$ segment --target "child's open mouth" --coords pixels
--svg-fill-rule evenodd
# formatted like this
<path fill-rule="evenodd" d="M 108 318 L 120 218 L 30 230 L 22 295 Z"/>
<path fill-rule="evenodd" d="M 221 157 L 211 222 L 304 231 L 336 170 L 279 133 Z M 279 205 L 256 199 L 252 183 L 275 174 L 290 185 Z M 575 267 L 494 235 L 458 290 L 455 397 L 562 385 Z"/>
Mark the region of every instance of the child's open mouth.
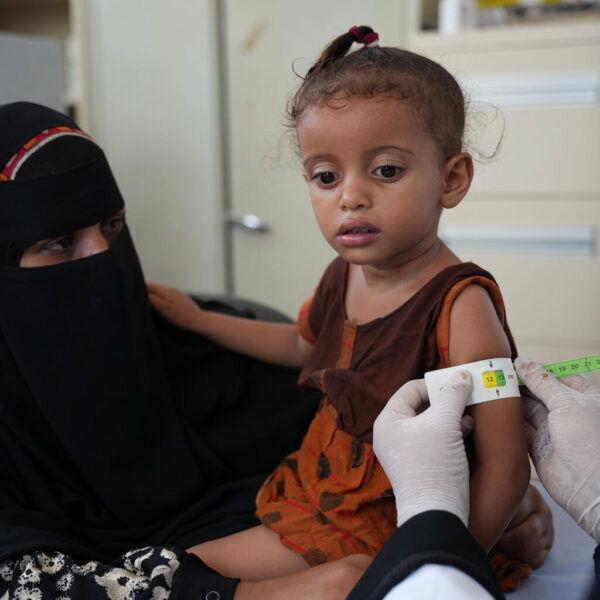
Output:
<path fill-rule="evenodd" d="M 337 233 L 337 238 L 344 246 L 359 246 L 368 244 L 379 234 L 379 230 L 368 222 L 360 220 L 345 220 L 340 226 Z"/>

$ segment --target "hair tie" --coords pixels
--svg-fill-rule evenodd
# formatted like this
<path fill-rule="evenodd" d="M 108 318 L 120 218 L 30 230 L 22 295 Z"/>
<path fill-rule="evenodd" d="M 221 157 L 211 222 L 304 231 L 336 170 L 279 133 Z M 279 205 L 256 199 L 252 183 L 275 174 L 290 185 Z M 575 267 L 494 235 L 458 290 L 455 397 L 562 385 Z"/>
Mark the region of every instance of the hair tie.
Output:
<path fill-rule="evenodd" d="M 374 32 L 364 34 L 359 26 L 354 26 L 349 29 L 349 33 L 353 35 L 357 43 L 361 43 L 368 46 L 378 41 L 379 37 L 378 33 Z"/>

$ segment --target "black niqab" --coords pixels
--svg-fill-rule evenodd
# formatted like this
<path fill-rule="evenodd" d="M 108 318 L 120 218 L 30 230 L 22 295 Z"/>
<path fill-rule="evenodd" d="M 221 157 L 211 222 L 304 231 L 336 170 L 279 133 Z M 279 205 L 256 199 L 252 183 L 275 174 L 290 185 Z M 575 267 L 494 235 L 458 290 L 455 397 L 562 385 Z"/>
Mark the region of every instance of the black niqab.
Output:
<path fill-rule="evenodd" d="M 172 327 L 154 314 L 149 304 L 143 276 L 127 227 L 108 251 L 86 258 L 48 267 L 20 268 L 7 259 L 0 268 L 0 560 L 34 550 L 59 550 L 81 559 L 107 559 L 141 545 L 169 545 L 185 547 L 255 525 L 254 498 L 258 487 L 271 468 L 298 443 L 314 408 L 314 399 L 304 399 L 294 386 L 296 372 L 267 365 L 221 349 L 204 339 Z M 72 168 L 64 167 L 48 175 L 0 183 L 0 248 L 67 233 L 111 216 L 124 205 L 103 153 L 95 146 L 94 156 Z M 0 167 L 33 136 L 52 126 L 77 126 L 65 116 L 34 104 L 18 103 L 0 108 Z M 46 155 L 70 143 L 67 138 L 58 147 L 47 143 Z"/>

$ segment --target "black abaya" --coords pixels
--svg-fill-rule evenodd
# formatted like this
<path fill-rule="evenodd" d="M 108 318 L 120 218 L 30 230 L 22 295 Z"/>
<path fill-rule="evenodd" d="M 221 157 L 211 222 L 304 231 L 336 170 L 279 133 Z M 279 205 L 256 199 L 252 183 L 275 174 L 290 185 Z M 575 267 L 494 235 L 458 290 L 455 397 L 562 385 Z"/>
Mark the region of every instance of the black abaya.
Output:
<path fill-rule="evenodd" d="M 253 502 L 259 485 L 284 455 L 297 447 L 315 408 L 315 398 L 300 393 L 295 386 L 296 373 L 227 351 L 198 336 L 174 328 L 152 312 L 134 246 L 126 227 L 109 250 L 90 257 L 53 266 L 28 269 L 5 263 L 0 269 L 0 550 L 0 562 L 41 551 L 65 553 L 69 560 L 109 562 L 133 549 L 144 546 L 184 548 L 256 525 Z M 60 172 L 42 177 L 0 183 L 0 246 L 6 248 L 88 226 L 119 211 L 123 203 L 103 153 L 96 147 L 95 155 L 71 169 L 62 164 Z M 58 124 L 76 127 L 68 118 L 36 105 L 22 103 L 0 108 L 0 167 L 35 133 Z M 48 155 L 54 141 L 42 150 Z"/>

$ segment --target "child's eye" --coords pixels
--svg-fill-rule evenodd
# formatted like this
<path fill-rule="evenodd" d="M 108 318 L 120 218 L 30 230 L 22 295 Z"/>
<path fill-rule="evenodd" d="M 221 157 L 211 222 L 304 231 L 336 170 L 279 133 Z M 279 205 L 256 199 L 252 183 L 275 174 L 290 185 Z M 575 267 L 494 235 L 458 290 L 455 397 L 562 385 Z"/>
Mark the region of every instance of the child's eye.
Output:
<path fill-rule="evenodd" d="M 401 174 L 404 170 L 400 167 L 391 165 L 384 165 L 375 169 L 374 173 L 379 176 L 385 179 L 390 179 L 396 177 Z"/>
<path fill-rule="evenodd" d="M 334 183 L 337 179 L 337 177 L 335 173 L 329 171 L 326 171 L 315 174 L 313 178 L 314 179 L 318 180 L 319 183 L 326 185 L 330 185 Z"/>

